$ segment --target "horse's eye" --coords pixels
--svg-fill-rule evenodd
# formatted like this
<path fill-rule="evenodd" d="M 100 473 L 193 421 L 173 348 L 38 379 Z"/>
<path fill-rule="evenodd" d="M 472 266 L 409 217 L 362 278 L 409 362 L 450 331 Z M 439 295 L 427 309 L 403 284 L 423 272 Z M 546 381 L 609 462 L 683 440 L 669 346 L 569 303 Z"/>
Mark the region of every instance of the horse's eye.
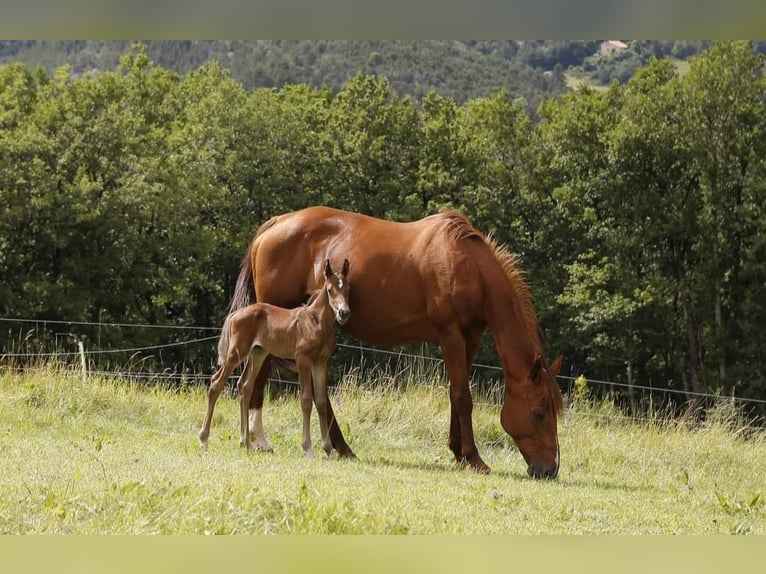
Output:
<path fill-rule="evenodd" d="M 536 408 L 532 410 L 533 418 L 534 416 L 535 420 L 540 421 L 544 418 L 544 411 L 545 410 Z"/>

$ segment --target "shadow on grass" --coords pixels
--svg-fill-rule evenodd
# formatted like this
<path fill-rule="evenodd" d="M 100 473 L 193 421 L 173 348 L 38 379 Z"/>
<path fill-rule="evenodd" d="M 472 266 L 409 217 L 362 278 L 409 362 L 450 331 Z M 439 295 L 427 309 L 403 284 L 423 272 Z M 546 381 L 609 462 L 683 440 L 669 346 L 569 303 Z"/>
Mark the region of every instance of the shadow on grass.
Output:
<path fill-rule="evenodd" d="M 409 461 L 393 459 L 388 457 L 380 457 L 375 459 L 367 459 L 363 458 L 355 459 L 354 463 L 376 467 L 389 467 L 401 469 L 443 473 L 448 472 L 458 472 L 473 473 L 476 477 L 498 478 L 511 480 L 521 483 L 527 482 L 531 483 L 548 484 L 554 487 L 591 489 L 595 488 L 607 491 L 636 492 L 648 492 L 657 490 L 657 486 L 628 484 L 617 476 L 613 479 L 601 477 L 592 479 L 585 477 L 560 477 L 551 481 L 534 479 L 528 476 L 525 471 L 493 470 L 488 474 L 476 473 L 467 465 L 445 460 L 438 460 L 433 462 L 421 461 Z"/>

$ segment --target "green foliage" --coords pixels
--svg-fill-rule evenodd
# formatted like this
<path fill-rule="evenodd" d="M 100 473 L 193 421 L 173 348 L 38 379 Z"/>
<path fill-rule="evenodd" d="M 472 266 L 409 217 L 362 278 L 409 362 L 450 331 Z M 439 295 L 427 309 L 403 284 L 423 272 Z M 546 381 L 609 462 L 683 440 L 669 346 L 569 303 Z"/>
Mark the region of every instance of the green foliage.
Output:
<path fill-rule="evenodd" d="M 443 74 L 442 83 L 468 81 L 457 73 L 435 72 L 438 49 L 466 63 L 522 56 L 541 66 L 558 58 L 573 61 L 594 48 L 589 42 L 167 42 L 122 48 L 112 59 L 110 43 L 55 44 L 56 49 L 93 58 L 102 49 L 99 73 L 84 73 L 76 62 L 48 72 L 16 63 L 0 66 L 0 316 L 159 325 L 220 326 L 242 255 L 255 230 L 268 216 L 321 203 L 406 222 L 442 209 L 462 210 L 477 227 L 521 255 L 552 356 L 564 353 L 566 371 L 654 387 L 766 397 L 766 120 L 761 55 L 750 42 L 718 42 L 692 60 L 686 73 L 660 57 L 681 49 L 680 44 L 635 42 L 629 45 L 649 62 L 625 82 L 604 90 L 582 88 L 559 99 L 547 99 L 534 112 L 523 90 L 501 85 L 461 98 L 426 82 L 410 92 L 392 70 L 397 66 L 430 61 L 432 74 Z M 288 70 L 252 90 L 236 70 L 265 66 L 263 54 L 307 68 L 340 71 L 325 88 Z M 157 343 L 155 331 L 81 329 L 102 347 L 135 347 Z M 157 361 L 205 370 L 210 364 L 210 349 L 176 354 L 169 352 Z M 494 347 L 488 337 L 480 348 L 479 363 L 497 363 Z M 172 71 L 162 62 L 182 58 L 187 69 Z M 0 45 L 13 58 L 30 46 Z M 25 335 L 2 332 L 3 348 Z M 358 74 L 338 54 L 364 63 Z M 262 68 L 262 79 L 278 73 Z"/>
<path fill-rule="evenodd" d="M 586 403 L 589 399 L 589 393 L 586 376 L 580 375 L 574 380 L 574 387 L 575 391 L 574 395 L 574 399 L 576 403 Z"/>

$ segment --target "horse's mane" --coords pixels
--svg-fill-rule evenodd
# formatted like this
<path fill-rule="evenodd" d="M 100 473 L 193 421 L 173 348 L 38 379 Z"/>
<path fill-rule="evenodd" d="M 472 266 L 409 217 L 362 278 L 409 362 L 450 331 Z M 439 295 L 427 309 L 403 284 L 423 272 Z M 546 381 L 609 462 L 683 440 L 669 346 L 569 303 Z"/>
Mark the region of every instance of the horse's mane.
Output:
<path fill-rule="evenodd" d="M 521 259 L 519 255 L 511 252 L 506 245 L 497 242 L 491 234 L 486 235 L 477 230 L 464 215 L 455 211 L 447 211 L 440 214 L 445 224 L 446 231 L 451 240 L 456 242 L 463 239 L 470 239 L 483 242 L 488 248 L 501 267 L 519 301 L 522 318 L 529 331 L 538 350 L 542 351 L 543 343 L 539 326 L 533 304 L 533 299 L 530 287 L 518 263 Z"/>
<path fill-rule="evenodd" d="M 520 305 L 520 313 L 537 353 L 543 356 L 544 341 L 537 317 L 534 310 L 532 292 L 523 272 L 518 264 L 521 258 L 518 254 L 512 253 L 507 246 L 496 241 L 492 234 L 485 235 L 476 229 L 463 214 L 456 211 L 445 211 L 438 215 L 443 221 L 448 235 L 451 240 L 456 242 L 465 239 L 483 242 L 488 248 L 501 267 Z M 539 377 L 539 390 L 543 397 L 551 406 L 556 414 L 560 413 L 563 408 L 563 400 L 560 390 L 553 377 Z"/>

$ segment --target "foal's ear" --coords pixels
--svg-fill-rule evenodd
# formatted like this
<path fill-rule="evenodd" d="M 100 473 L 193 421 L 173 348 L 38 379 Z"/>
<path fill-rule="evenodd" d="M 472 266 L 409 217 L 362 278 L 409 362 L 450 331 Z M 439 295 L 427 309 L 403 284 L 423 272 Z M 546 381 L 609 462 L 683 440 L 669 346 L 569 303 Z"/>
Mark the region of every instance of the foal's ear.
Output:
<path fill-rule="evenodd" d="M 332 276 L 333 272 L 330 263 L 329 259 L 326 259 L 324 270 L 325 276 L 328 277 Z"/>
<path fill-rule="evenodd" d="M 344 261 L 342 269 L 342 275 L 347 276 L 349 271 L 349 263 L 348 259 L 344 259 Z"/>

